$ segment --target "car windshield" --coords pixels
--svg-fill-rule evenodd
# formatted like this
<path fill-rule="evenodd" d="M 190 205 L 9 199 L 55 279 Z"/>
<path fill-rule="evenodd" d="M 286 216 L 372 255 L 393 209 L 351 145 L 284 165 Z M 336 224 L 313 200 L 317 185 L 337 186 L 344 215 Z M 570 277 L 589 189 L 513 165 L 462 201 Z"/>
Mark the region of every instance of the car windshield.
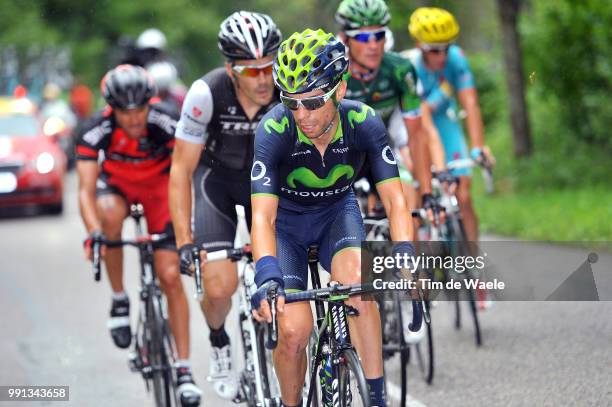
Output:
<path fill-rule="evenodd" d="M 0 135 L 21 136 L 25 137 L 36 136 L 39 134 L 39 130 L 37 121 L 33 116 L 27 115 L 0 115 Z"/>

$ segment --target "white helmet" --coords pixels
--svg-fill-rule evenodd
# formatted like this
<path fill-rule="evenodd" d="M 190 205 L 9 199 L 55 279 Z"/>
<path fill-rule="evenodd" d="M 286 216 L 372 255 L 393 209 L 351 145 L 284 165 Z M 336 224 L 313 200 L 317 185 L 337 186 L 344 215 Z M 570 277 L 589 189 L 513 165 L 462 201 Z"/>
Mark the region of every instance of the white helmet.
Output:
<path fill-rule="evenodd" d="M 137 39 L 136 44 L 137 47 L 142 49 L 147 48 L 152 48 L 162 50 L 166 48 L 167 42 L 166 36 L 159 30 L 155 28 L 149 28 L 141 33 Z"/>
<path fill-rule="evenodd" d="M 385 39 L 384 51 L 386 52 L 390 52 L 393 50 L 394 46 L 394 36 L 392 30 L 391 30 L 387 27 L 385 27 L 386 32 Z"/>
<path fill-rule="evenodd" d="M 159 62 L 154 62 L 146 66 L 146 69 L 150 75 L 153 79 L 159 91 L 162 92 L 167 91 L 173 83 L 177 80 L 178 76 L 177 70 L 171 62 L 167 61 L 157 61 Z"/>

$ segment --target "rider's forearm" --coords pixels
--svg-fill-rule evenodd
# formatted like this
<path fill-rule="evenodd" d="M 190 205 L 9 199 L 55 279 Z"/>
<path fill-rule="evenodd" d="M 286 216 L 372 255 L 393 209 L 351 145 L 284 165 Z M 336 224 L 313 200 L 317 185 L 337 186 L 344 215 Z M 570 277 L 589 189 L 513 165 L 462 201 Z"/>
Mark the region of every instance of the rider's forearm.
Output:
<path fill-rule="evenodd" d="M 79 188 L 79 207 L 81 216 L 86 229 L 88 234 L 90 234 L 94 231 L 98 230 L 102 230 L 102 226 L 100 221 L 97 215 L 95 197 L 95 191 L 92 191 L 85 188 Z"/>
<path fill-rule="evenodd" d="M 444 169 L 446 165 L 444 148 L 441 142 L 439 133 L 432 119 L 430 108 L 424 101 L 421 106 L 422 112 L 422 123 L 426 133 L 428 150 L 431 161 L 437 172 Z"/>
<path fill-rule="evenodd" d="M 477 147 L 482 148 L 484 145 L 484 127 L 480 108 L 477 95 L 475 89 L 467 89 L 460 93 L 460 100 L 466 112 L 466 126 L 470 139 L 472 148 Z"/>
<path fill-rule="evenodd" d="M 260 214 L 253 213 L 252 228 L 251 238 L 254 258 L 257 260 L 265 256 L 276 256 L 276 240 L 275 235 L 274 220 Z"/>
<path fill-rule="evenodd" d="M 192 205 L 191 182 L 191 174 L 187 170 L 176 165 L 172 165 L 170 174 L 169 187 L 169 207 L 176 238 L 177 248 L 185 244 L 193 242 L 191 227 L 191 209 Z"/>
<path fill-rule="evenodd" d="M 390 211 L 387 212 L 390 225 L 391 240 L 395 241 L 412 241 L 414 237 L 414 233 L 409 211 L 405 203 L 401 203 L 396 199 L 391 201 L 390 206 Z"/>
<path fill-rule="evenodd" d="M 412 219 L 399 182 L 390 182 L 380 184 L 377 189 L 386 212 L 389 222 L 391 237 L 393 241 L 411 241 L 414 236 L 414 232 L 411 219 Z"/>
<path fill-rule="evenodd" d="M 431 168 L 430 158 L 428 150 L 427 135 L 423 126 L 419 123 L 415 130 L 410 134 L 409 141 L 409 147 L 413 158 L 415 178 L 419 181 L 421 194 L 427 193 L 431 193 L 431 175 L 430 166 Z"/>

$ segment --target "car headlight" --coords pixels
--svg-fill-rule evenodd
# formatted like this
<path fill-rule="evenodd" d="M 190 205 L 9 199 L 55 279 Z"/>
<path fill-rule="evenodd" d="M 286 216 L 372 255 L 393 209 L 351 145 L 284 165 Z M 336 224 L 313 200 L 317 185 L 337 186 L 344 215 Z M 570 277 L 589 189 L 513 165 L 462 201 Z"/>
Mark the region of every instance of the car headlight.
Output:
<path fill-rule="evenodd" d="M 43 152 L 37 157 L 36 162 L 36 170 L 41 174 L 47 174 L 53 170 L 55 164 L 55 160 L 51 154 L 47 152 Z"/>

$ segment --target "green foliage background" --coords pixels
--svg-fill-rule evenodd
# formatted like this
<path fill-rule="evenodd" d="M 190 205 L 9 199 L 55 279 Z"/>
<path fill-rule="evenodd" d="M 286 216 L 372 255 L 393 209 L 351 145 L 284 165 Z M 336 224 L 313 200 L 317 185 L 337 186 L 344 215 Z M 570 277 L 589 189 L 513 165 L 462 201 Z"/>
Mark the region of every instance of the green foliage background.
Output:
<path fill-rule="evenodd" d="M 573 212 L 572 200 L 609 208 L 610 178 L 612 171 L 612 105 L 609 101 L 612 87 L 612 3 L 608 0 L 525 0 L 520 18 L 519 29 L 521 36 L 528 105 L 535 153 L 527 159 L 514 159 L 512 149 L 497 7 L 496 0 L 432 1 L 388 0 L 392 15 L 391 27 L 395 33 L 396 51 L 413 46 L 406 29 L 411 11 L 420 6 L 442 6 L 455 14 L 461 26 L 459 43 L 466 51 L 475 74 L 486 129 L 487 143 L 491 145 L 498 160 L 496 175 L 498 194 L 494 199 L 477 198 L 484 226 L 498 232 L 524 235 L 525 214 L 512 216 L 533 201 L 532 219 L 557 223 L 563 221 L 547 215 L 554 213 L 566 214 Z M 116 45 L 122 36 L 135 37 L 146 28 L 157 27 L 168 36 L 169 54 L 182 62 L 182 76 L 186 85 L 223 61 L 215 43 L 219 24 L 231 12 L 242 9 L 261 11 L 271 15 L 286 36 L 310 26 L 336 31 L 333 15 L 339 1 L 315 0 L 306 1 L 286 0 L 174 0 L 149 2 L 117 0 L 2 0 L 0 4 L 2 27 L 0 31 L 0 48 L 14 44 L 22 54 L 31 46 L 62 45 L 72 50 L 72 69 L 76 77 L 96 89 L 99 80 L 118 58 Z M 603 222 L 590 222 L 598 232 L 593 235 L 612 240 L 612 227 L 608 217 Z M 555 237 L 555 230 L 540 232 L 526 235 Z M 500 209 L 510 218 L 500 225 Z M 538 196 L 555 197 L 546 199 L 540 204 L 535 204 Z M 574 198 L 568 189 L 580 190 Z M 557 211 L 544 209 L 551 206 L 559 207 Z M 606 216 L 595 208 L 596 216 Z"/>

